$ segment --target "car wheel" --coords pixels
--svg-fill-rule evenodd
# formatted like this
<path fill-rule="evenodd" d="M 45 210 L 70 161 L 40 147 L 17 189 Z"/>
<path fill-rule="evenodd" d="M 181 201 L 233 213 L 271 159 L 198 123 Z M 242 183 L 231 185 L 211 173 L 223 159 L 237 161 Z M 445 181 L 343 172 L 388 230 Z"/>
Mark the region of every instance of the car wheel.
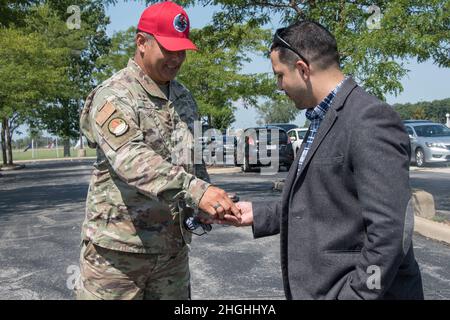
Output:
<path fill-rule="evenodd" d="M 425 156 L 423 150 L 420 148 L 418 148 L 415 153 L 415 160 L 417 167 L 423 167 L 425 164 Z"/>

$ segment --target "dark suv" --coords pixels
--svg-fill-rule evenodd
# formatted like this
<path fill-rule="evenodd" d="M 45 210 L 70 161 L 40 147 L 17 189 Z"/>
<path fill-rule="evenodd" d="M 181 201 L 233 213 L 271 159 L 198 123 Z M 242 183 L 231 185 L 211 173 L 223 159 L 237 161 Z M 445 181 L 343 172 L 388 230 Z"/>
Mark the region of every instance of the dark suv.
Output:
<path fill-rule="evenodd" d="M 241 136 L 237 140 L 237 145 L 236 152 L 242 151 L 241 156 L 237 155 L 235 158 L 241 165 L 242 171 L 246 172 L 250 171 L 254 168 L 265 166 L 273 166 L 271 162 L 278 154 L 278 168 L 284 166 L 289 169 L 294 159 L 294 154 L 292 145 L 285 130 L 279 127 L 273 126 L 263 126 L 259 127 L 247 128 Z M 278 136 L 278 139 L 274 140 Z"/>

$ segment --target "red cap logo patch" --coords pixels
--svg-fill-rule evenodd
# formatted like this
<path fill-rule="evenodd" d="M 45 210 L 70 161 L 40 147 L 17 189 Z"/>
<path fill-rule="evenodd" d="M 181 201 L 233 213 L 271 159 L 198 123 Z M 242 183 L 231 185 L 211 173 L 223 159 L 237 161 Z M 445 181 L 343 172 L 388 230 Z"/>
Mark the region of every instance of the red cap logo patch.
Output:
<path fill-rule="evenodd" d="M 175 29 L 179 32 L 185 32 L 188 26 L 188 22 L 186 17 L 183 15 L 182 14 L 178 14 L 174 19 L 173 24 Z"/>

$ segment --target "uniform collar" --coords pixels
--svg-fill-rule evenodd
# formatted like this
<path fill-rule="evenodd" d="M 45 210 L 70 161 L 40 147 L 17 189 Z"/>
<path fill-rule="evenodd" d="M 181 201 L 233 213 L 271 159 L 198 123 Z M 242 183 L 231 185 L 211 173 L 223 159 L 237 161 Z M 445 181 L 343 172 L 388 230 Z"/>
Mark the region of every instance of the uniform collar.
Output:
<path fill-rule="evenodd" d="M 133 59 L 129 59 L 127 67 L 133 74 L 148 94 L 152 96 L 160 98 L 160 99 L 173 101 L 177 99 L 182 93 L 181 86 L 175 81 L 170 81 L 169 86 L 169 93 L 170 97 L 167 99 L 166 95 L 162 92 L 158 85 L 151 79 Z"/>

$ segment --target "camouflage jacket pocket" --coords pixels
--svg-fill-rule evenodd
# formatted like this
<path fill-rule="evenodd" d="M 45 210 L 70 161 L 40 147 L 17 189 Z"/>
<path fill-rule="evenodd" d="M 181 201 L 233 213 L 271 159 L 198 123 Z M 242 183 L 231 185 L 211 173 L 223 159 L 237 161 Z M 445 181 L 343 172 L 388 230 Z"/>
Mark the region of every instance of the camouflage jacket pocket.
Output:
<path fill-rule="evenodd" d="M 170 157 L 172 146 L 172 136 L 173 128 L 172 117 L 169 111 L 164 108 L 164 107 L 153 104 L 150 100 L 138 100 L 140 127 L 144 135 L 144 140 L 153 150 L 166 159 Z"/>

